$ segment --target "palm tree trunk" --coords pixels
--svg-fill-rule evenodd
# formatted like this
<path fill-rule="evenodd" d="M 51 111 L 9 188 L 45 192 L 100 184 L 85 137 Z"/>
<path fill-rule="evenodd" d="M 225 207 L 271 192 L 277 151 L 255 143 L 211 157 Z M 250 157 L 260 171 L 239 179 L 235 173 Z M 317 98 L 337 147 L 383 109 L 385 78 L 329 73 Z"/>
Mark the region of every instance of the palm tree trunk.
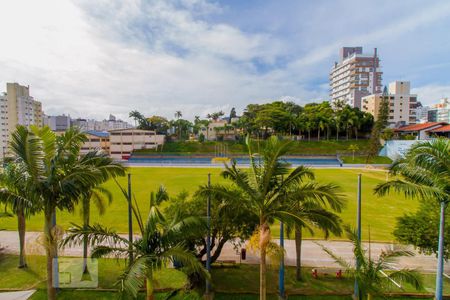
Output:
<path fill-rule="evenodd" d="M 90 198 L 86 197 L 83 201 L 83 208 L 82 206 L 83 213 L 83 224 L 84 230 L 87 230 L 90 220 Z M 88 235 L 84 233 L 83 242 L 83 274 L 85 274 L 89 273 L 87 265 L 88 245 Z"/>
<path fill-rule="evenodd" d="M 311 132 L 309 129 L 308 131 L 308 141 L 310 141 L 311 136 Z"/>
<path fill-rule="evenodd" d="M 261 248 L 260 255 L 261 253 L 260 264 L 260 300 L 266 300 L 266 246 L 264 246 Z"/>
<path fill-rule="evenodd" d="M 339 138 L 339 128 L 340 127 L 336 126 L 336 139 L 338 142 Z"/>
<path fill-rule="evenodd" d="M 53 236 L 52 231 L 53 228 L 52 223 L 52 210 L 47 208 L 45 212 L 45 220 L 44 231 L 46 242 L 46 248 L 45 246 L 47 261 L 47 300 L 56 300 L 56 290 L 53 284 L 53 260 L 56 254 L 56 247 Z"/>
<path fill-rule="evenodd" d="M 19 268 L 25 268 L 27 267 L 25 251 L 25 241 L 26 225 L 26 221 L 24 211 L 23 209 L 20 209 L 17 214 L 18 222 L 19 245 Z"/>
<path fill-rule="evenodd" d="M 147 275 L 146 280 L 146 300 L 153 300 L 154 298 L 154 291 L 153 280 L 152 273 L 151 273 Z"/>
<path fill-rule="evenodd" d="M 318 141 L 320 141 L 320 127 L 318 130 Z"/>
<path fill-rule="evenodd" d="M 372 296 L 369 292 L 367 295 L 367 300 L 372 300 Z"/>
<path fill-rule="evenodd" d="M 295 237 L 296 257 L 296 278 L 299 282 L 300 281 L 302 280 L 301 267 L 302 267 L 301 260 L 301 255 L 302 235 L 302 229 L 300 226 L 296 225 L 295 226 Z"/>

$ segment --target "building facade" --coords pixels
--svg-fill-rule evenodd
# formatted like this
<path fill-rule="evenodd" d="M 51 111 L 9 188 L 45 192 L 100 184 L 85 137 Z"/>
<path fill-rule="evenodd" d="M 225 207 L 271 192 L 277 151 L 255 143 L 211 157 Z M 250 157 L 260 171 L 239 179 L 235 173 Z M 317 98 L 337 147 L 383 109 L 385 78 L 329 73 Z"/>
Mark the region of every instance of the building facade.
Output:
<path fill-rule="evenodd" d="M 340 51 L 340 61 L 335 63 L 330 73 L 330 98 L 332 102 L 341 101 L 353 107 L 361 108 L 361 98 L 373 94 L 380 94 L 382 91 L 382 74 L 380 66 L 380 60 L 377 53 L 376 47 L 373 54 L 363 54 L 363 47 L 343 47 Z"/>
<path fill-rule="evenodd" d="M 110 142 L 109 133 L 107 132 L 91 131 L 86 131 L 88 132 L 84 132 L 87 138 L 87 141 L 82 145 L 80 153 L 85 154 L 89 152 L 89 151 L 100 150 L 104 151 L 104 152 L 109 154 L 110 152 Z"/>
<path fill-rule="evenodd" d="M 110 114 L 109 118 L 102 121 L 98 121 L 93 119 L 87 119 L 79 118 L 71 120 L 71 125 L 78 128 L 83 131 L 106 131 L 122 129 L 133 128 L 132 125 L 122 120 L 118 119 L 114 116 Z"/>
<path fill-rule="evenodd" d="M 44 126 L 48 126 L 52 131 L 66 131 L 71 125 L 71 121 L 70 116 L 63 115 L 55 116 L 47 116 L 45 115 L 43 119 L 43 124 Z"/>
<path fill-rule="evenodd" d="M 128 159 L 134 150 L 149 149 L 154 149 L 156 150 L 164 144 L 165 135 L 158 135 L 155 131 L 135 129 L 136 128 L 130 128 L 128 129 L 123 129 L 113 130 L 109 131 L 110 137 L 110 156 L 115 159 Z"/>
<path fill-rule="evenodd" d="M 388 97 L 389 101 L 389 116 L 388 118 L 389 126 L 397 128 L 403 126 L 416 123 L 416 117 L 417 95 L 413 94 L 410 94 L 410 82 L 406 81 L 395 81 L 390 83 L 386 95 L 380 94 L 375 94 L 363 97 L 361 110 L 372 114 L 377 121 L 380 107 L 383 97 Z"/>
<path fill-rule="evenodd" d="M 0 147 L 0 155 L 2 159 L 8 150 L 8 145 L 10 136 L 14 131 L 17 125 L 23 125 L 27 127 L 34 126 L 42 127 L 43 123 L 43 115 L 41 102 L 35 100 L 30 94 L 29 86 L 23 86 L 17 83 L 7 83 L 6 88 L 7 92 L 0 96 L 0 128 L 1 132 Z"/>

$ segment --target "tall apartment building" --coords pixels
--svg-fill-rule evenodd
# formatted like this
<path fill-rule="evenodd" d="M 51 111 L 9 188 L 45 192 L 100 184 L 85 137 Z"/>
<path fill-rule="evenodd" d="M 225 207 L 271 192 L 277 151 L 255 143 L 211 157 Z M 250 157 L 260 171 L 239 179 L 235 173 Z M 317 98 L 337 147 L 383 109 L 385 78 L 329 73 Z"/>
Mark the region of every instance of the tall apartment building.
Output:
<path fill-rule="evenodd" d="M 28 127 L 34 125 L 41 127 L 43 122 L 43 115 L 41 102 L 37 101 L 30 95 L 29 86 L 23 86 L 17 83 L 7 83 L 7 91 L 0 99 L 0 119 L 1 121 L 0 158 L 3 158 L 8 149 L 8 144 L 10 135 L 15 129 L 17 125 L 23 125 Z"/>
<path fill-rule="evenodd" d="M 382 73 L 380 67 L 380 60 L 377 53 L 376 47 L 373 54 L 363 54 L 363 47 L 343 47 L 340 51 L 340 61 L 335 63 L 330 73 L 330 97 L 332 102 L 341 101 L 353 107 L 361 108 L 361 98 L 373 94 L 378 94 L 382 92 Z"/>
<path fill-rule="evenodd" d="M 43 124 L 44 126 L 48 126 L 52 131 L 66 131 L 71 125 L 71 121 L 70 116 L 62 115 L 58 115 L 60 116 L 44 116 L 43 120 Z"/>
<path fill-rule="evenodd" d="M 390 127 L 398 127 L 416 123 L 416 117 L 417 95 L 413 94 L 410 94 L 410 82 L 406 81 L 395 81 L 390 83 L 388 88 L 384 94 L 374 94 L 362 98 L 362 105 L 361 110 L 372 114 L 377 121 L 380 104 L 384 96 L 389 98 L 389 116 L 388 121 Z"/>
<path fill-rule="evenodd" d="M 99 121 L 92 119 L 84 119 L 80 118 L 76 119 L 72 119 L 71 124 L 77 127 L 83 131 L 107 131 L 112 130 L 123 129 L 134 128 L 131 124 L 121 120 L 112 115 L 111 114 L 107 120 Z"/>

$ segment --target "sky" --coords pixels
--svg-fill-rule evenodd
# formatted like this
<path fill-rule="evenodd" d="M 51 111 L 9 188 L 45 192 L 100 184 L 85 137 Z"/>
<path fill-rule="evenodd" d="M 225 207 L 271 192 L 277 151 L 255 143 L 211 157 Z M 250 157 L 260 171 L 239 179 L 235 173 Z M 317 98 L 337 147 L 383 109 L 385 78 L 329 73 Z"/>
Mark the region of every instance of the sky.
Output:
<path fill-rule="evenodd" d="M 384 84 L 394 80 L 408 80 L 421 102 L 425 104 L 435 103 L 442 97 L 450 97 L 450 1 L 386 0 L 371 1 L 361 0 L 332 1 L 286 0 L 233 0 L 223 1 L 189 0 L 0 0 L 0 91 L 6 91 L 6 82 L 15 82 L 30 86 L 32 96 L 43 103 L 43 109 L 47 115 L 69 114 L 73 117 L 104 119 L 113 114 L 127 121 L 129 111 L 137 110 L 148 116 L 157 115 L 173 118 L 175 111 L 181 110 L 184 117 L 190 119 L 220 110 L 228 113 L 234 106 L 240 113 L 248 103 L 263 103 L 274 100 L 289 100 L 301 104 L 328 99 L 328 76 L 334 61 L 338 60 L 339 48 L 345 46 L 361 46 L 370 54 L 376 46 L 380 57 Z"/>

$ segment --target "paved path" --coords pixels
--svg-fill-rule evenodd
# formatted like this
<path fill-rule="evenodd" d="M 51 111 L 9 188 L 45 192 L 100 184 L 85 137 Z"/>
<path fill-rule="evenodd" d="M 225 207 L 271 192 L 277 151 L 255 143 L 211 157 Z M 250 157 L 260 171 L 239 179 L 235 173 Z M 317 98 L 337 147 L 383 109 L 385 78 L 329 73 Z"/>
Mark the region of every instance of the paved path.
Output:
<path fill-rule="evenodd" d="M 27 291 L 9 292 L 1 292 L 0 295 L 0 299 L 5 300 L 26 300 L 30 298 L 34 293 L 37 290 L 31 290 Z"/>
<path fill-rule="evenodd" d="M 319 243 L 332 250 L 334 253 L 348 261 L 352 261 L 353 256 L 351 243 L 343 241 L 318 241 L 304 240 L 302 247 L 302 261 L 304 266 L 317 267 L 332 267 L 337 266 L 332 258 L 327 255 L 317 243 Z M 413 257 L 405 257 L 399 258 L 396 267 L 418 268 L 426 272 L 435 272 L 437 260 L 433 254 L 432 256 L 420 254 L 415 250 L 416 255 Z M 18 253 L 18 234 L 14 231 L 0 231 L 0 244 L 9 253 Z M 27 232 L 26 239 L 26 250 L 28 254 L 44 254 L 43 248 L 38 241 L 42 233 L 38 232 Z M 231 243 L 227 243 L 224 247 L 221 255 L 219 259 L 224 260 L 234 260 L 239 262 L 240 255 L 236 251 Z M 285 240 L 286 258 L 286 265 L 295 265 L 295 244 L 293 240 Z M 387 249 L 394 246 L 388 243 L 371 243 L 370 247 L 372 256 L 377 257 L 383 249 Z M 67 248 L 60 252 L 60 256 L 82 256 L 82 247 L 76 247 L 74 248 Z M 242 262 L 249 263 L 258 263 L 258 256 L 247 249 L 247 259 Z M 450 274 L 450 263 L 445 263 L 445 272 Z M 406 247 L 410 250 L 413 251 L 413 247 Z"/>

